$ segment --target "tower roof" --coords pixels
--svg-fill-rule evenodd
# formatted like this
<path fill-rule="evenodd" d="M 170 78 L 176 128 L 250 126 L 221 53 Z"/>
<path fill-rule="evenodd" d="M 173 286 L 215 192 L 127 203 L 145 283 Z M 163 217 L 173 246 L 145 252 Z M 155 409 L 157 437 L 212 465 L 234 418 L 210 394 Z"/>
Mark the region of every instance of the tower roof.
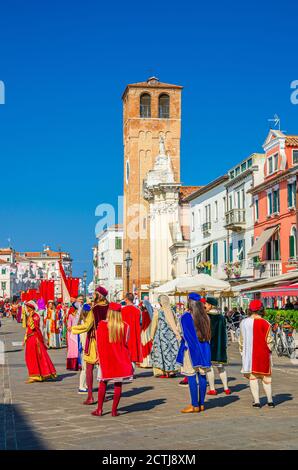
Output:
<path fill-rule="evenodd" d="M 129 84 L 126 87 L 122 96 L 123 99 L 124 97 L 127 92 L 129 88 L 145 88 L 149 89 L 154 88 L 175 89 L 183 89 L 183 86 L 161 82 L 160 82 L 158 78 L 153 76 L 153 77 L 148 78 L 148 80 L 146 81 Z"/>

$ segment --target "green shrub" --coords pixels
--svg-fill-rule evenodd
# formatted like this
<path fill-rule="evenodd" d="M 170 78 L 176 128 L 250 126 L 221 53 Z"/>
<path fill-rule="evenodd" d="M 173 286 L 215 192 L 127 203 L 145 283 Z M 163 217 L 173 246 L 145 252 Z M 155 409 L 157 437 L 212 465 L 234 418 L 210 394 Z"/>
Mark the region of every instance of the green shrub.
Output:
<path fill-rule="evenodd" d="M 274 323 L 275 322 L 281 325 L 288 322 L 289 323 L 296 329 L 298 329 L 298 310 L 280 310 L 266 309 L 266 312 L 265 317 L 270 323 Z"/>

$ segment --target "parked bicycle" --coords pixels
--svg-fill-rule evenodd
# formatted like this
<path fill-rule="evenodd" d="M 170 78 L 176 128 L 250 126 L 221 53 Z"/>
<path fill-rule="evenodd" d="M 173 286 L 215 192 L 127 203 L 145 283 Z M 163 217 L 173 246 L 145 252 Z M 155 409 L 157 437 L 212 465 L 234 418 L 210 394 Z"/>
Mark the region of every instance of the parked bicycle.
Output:
<path fill-rule="evenodd" d="M 294 330 L 293 326 L 289 323 L 280 324 L 275 322 L 272 326 L 272 330 L 274 338 L 274 348 L 276 352 L 279 357 L 284 356 L 291 358 L 295 358 L 296 352 L 296 348 L 294 336 Z"/>
<path fill-rule="evenodd" d="M 246 315 L 240 315 L 236 318 L 238 319 L 233 319 L 233 317 L 227 320 L 227 331 L 228 341 L 234 342 L 239 341 L 240 333 L 240 324 L 243 319 L 246 318 Z"/>

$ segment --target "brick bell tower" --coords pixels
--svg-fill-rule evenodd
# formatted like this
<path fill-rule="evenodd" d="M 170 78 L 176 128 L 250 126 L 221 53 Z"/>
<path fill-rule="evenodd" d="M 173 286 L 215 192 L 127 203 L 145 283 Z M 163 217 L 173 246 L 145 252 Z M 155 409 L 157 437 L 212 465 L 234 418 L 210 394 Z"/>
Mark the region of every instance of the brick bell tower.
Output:
<path fill-rule="evenodd" d="M 149 206 L 143 195 L 143 182 L 147 175 L 148 171 L 152 170 L 156 158 L 159 153 L 160 136 L 164 139 L 166 152 L 170 155 L 174 173 L 175 182 L 180 182 L 180 148 L 181 126 L 181 93 L 183 87 L 160 82 L 157 78 L 151 77 L 147 81 L 128 85 L 123 94 L 123 132 L 124 154 L 124 212 L 123 216 L 124 230 L 124 259 L 126 250 L 130 250 L 132 261 L 129 276 L 129 287 L 127 283 L 125 259 L 123 272 L 124 282 L 124 291 L 132 291 L 134 287 L 140 295 L 148 292 L 150 283 L 150 233 Z"/>

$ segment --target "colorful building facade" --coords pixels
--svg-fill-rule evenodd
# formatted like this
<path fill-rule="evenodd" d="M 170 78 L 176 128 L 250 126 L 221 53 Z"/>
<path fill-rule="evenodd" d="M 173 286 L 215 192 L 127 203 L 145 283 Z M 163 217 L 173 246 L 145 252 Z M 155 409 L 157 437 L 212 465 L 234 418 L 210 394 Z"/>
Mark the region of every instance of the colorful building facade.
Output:
<path fill-rule="evenodd" d="M 298 172 L 298 135 L 286 135 L 277 130 L 270 130 L 266 140 L 263 146 L 265 154 L 264 173 L 264 180 L 259 184 L 254 186 L 250 192 L 253 196 L 254 212 L 254 244 L 248 254 L 254 263 L 255 271 L 255 278 L 274 277 L 286 273 L 295 267 L 296 255 L 296 180 Z"/>

